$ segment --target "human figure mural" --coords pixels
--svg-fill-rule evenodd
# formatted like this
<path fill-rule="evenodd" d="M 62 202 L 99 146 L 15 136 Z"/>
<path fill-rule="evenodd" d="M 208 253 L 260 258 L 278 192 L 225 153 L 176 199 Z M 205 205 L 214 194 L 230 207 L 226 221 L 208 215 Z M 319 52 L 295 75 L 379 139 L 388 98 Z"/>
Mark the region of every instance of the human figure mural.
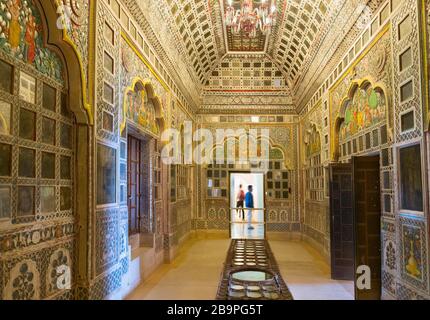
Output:
<path fill-rule="evenodd" d="M 306 157 L 308 158 L 320 152 L 321 152 L 321 141 L 319 132 L 316 129 L 314 125 L 311 132 L 309 135 L 309 140 L 307 144 L 306 145 Z"/>
<path fill-rule="evenodd" d="M 157 125 L 154 105 L 152 99 L 148 97 L 146 90 L 136 85 L 134 89 L 127 92 L 125 104 L 126 102 L 126 117 L 145 129 L 157 135 L 159 134 L 159 129 Z"/>
<path fill-rule="evenodd" d="M 6 14 L 6 18 L 10 18 L 9 28 L 9 32 L 5 32 L 9 34 L 9 43 L 12 50 L 14 52 L 17 50 L 20 44 L 21 31 L 21 27 L 19 19 L 20 13 L 20 0 L 12 0 L 7 3 L 7 9 L 9 10 L 9 14 Z"/>
<path fill-rule="evenodd" d="M 352 99 L 346 109 L 343 123 L 340 130 L 340 139 L 343 140 L 355 135 L 361 131 L 371 127 L 385 120 L 386 104 L 385 96 L 371 87 L 365 89 L 357 89 Z"/>
<path fill-rule="evenodd" d="M 16 58 L 32 65 L 39 71 L 50 77 L 62 82 L 63 77 L 62 72 L 62 64 L 57 55 L 45 47 L 42 31 L 41 18 L 33 0 L 0 0 L 0 49 Z"/>

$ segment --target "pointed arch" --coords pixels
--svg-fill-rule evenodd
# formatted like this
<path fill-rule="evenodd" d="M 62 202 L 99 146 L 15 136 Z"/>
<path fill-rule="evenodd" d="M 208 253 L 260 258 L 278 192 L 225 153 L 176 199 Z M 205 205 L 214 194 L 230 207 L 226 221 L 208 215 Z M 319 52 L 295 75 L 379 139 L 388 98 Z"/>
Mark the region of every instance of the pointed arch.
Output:
<path fill-rule="evenodd" d="M 69 99 L 75 99 L 72 104 L 69 101 L 69 107 L 76 117 L 77 123 L 93 125 L 93 113 L 91 99 L 88 93 L 87 86 L 88 84 L 85 77 L 86 72 L 82 62 L 82 58 L 78 48 L 74 42 L 68 35 L 66 26 L 64 24 L 62 31 L 57 25 L 59 18 L 57 11 L 57 5 L 52 1 L 40 1 L 34 1 L 42 17 L 42 22 L 44 31 L 44 41 L 47 47 L 57 53 L 60 57 L 66 69 L 66 82 L 69 92 Z M 90 1 L 90 15 L 93 14 L 95 5 L 93 1 Z M 89 70 L 91 75 L 92 70 Z M 88 86 L 91 88 L 91 84 Z"/>
<path fill-rule="evenodd" d="M 382 97 L 382 102 L 377 100 L 377 103 L 383 103 L 385 109 L 383 110 L 384 114 L 383 119 L 381 118 L 379 122 L 382 123 L 386 122 L 387 128 L 388 139 L 392 140 L 393 121 L 392 108 L 392 103 L 389 97 L 388 90 L 384 84 L 374 82 L 370 76 L 362 79 L 352 81 L 344 98 L 341 100 L 339 112 L 335 118 L 334 122 L 334 126 L 332 129 L 332 156 L 334 161 L 338 161 L 340 155 L 339 152 L 339 146 L 341 138 L 341 132 L 345 127 L 345 125 L 350 123 L 352 115 L 359 123 L 361 128 L 365 129 L 372 126 L 364 127 L 366 124 L 361 112 L 357 114 L 353 114 L 350 112 L 352 104 L 356 101 L 358 90 L 372 90 L 372 96 L 375 92 L 376 95 L 368 98 L 373 100 L 378 97 Z M 368 117 L 373 119 L 371 116 Z"/>
<path fill-rule="evenodd" d="M 320 131 L 315 123 L 311 122 L 308 126 L 309 127 L 305 130 L 304 143 L 306 147 L 305 150 L 305 158 L 304 156 L 305 161 L 311 157 L 312 156 L 318 153 L 321 153 L 322 149 L 322 136 L 321 131 Z"/>
<path fill-rule="evenodd" d="M 144 104 L 145 99 L 149 100 L 154 108 L 154 119 L 148 119 L 149 122 L 154 121 L 157 128 L 158 128 L 158 132 L 154 132 L 154 130 L 150 130 L 154 134 L 159 135 L 165 128 L 166 123 L 163 114 L 163 107 L 162 102 L 160 98 L 156 93 L 153 85 L 150 80 L 146 80 L 139 77 L 135 77 L 132 81 L 131 85 L 125 89 L 124 93 L 123 104 L 121 119 L 121 125 L 120 130 L 122 133 L 126 126 L 127 120 L 130 116 L 131 110 L 129 109 L 131 106 L 130 95 L 138 92 L 142 92 L 141 100 L 142 98 L 142 105 L 138 107 L 146 107 Z M 135 121 L 138 125 L 138 119 L 135 119 Z M 139 110 L 134 110 L 134 112 L 139 112 Z M 151 122 L 146 124 L 150 126 Z"/>
<path fill-rule="evenodd" d="M 290 163 L 288 157 L 286 156 L 287 152 L 283 146 L 279 144 L 275 143 L 272 137 L 257 137 L 257 145 L 265 139 L 268 143 L 270 148 L 269 153 L 269 157 L 272 151 L 276 150 L 282 153 L 282 158 L 284 165 L 287 170 L 294 170 L 294 167 L 292 163 Z M 227 149 L 225 145 L 230 138 L 235 142 L 236 150 L 238 145 L 241 141 L 241 139 L 246 138 L 248 143 L 250 138 L 252 139 L 252 135 L 247 134 L 236 137 L 232 137 L 224 139 L 222 144 L 220 144 L 215 142 L 212 148 L 209 152 L 210 152 L 211 157 L 215 157 L 217 150 L 224 147 L 224 153 L 226 153 Z M 237 154 L 236 157 L 237 160 Z"/>

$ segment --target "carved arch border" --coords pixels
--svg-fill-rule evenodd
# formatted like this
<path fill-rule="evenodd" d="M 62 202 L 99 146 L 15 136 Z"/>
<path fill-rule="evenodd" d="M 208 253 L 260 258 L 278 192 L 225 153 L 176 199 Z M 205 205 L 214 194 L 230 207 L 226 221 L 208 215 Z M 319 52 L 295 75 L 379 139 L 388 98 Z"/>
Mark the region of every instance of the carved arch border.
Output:
<path fill-rule="evenodd" d="M 34 4 L 40 15 L 43 32 L 43 43 L 45 47 L 57 54 L 63 65 L 65 85 L 68 91 L 68 107 L 76 118 L 75 131 L 74 161 L 77 174 L 73 177 L 73 185 L 74 199 L 80 199 L 74 205 L 75 220 L 81 231 L 76 233 L 77 244 L 75 249 L 76 262 L 72 267 L 73 271 L 82 282 L 90 279 L 90 262 L 86 258 L 90 250 L 87 245 L 91 232 L 87 226 L 91 215 L 91 204 L 90 206 L 92 180 L 91 175 L 92 170 L 91 163 L 91 127 L 94 123 L 91 104 L 94 94 L 90 92 L 88 97 L 87 82 L 85 77 L 86 71 L 83 66 L 81 55 L 75 43 L 69 36 L 65 27 L 61 30 L 57 25 L 59 17 L 57 11 L 61 0 L 34 0 Z M 88 70 L 89 88 L 93 91 L 94 64 L 91 54 L 93 41 L 89 38 L 90 53 Z M 90 17 L 89 27 L 90 31 L 94 30 L 95 1 L 89 1 Z M 78 282 L 74 281 L 71 286 L 82 286 Z"/>
<path fill-rule="evenodd" d="M 160 129 L 160 133 L 165 130 L 166 122 L 163 116 L 163 108 L 162 101 L 155 91 L 154 87 L 152 83 L 149 79 L 143 79 L 138 76 L 133 79 L 131 85 L 125 88 L 123 98 L 123 104 L 121 112 L 122 112 L 122 122 L 120 126 L 120 133 L 122 133 L 126 127 L 127 123 L 126 109 L 127 105 L 127 101 L 128 93 L 135 91 L 137 85 L 140 85 L 144 91 L 144 94 L 147 94 L 149 99 L 151 99 L 154 105 L 156 123 Z"/>
<path fill-rule="evenodd" d="M 332 159 L 337 162 L 339 158 L 339 135 L 341 127 L 345 120 L 345 113 L 349 102 L 352 101 L 357 90 L 372 87 L 375 91 L 383 94 L 385 98 L 386 106 L 385 118 L 385 122 L 387 125 L 388 142 L 393 142 L 393 127 L 394 123 L 393 108 L 393 104 L 392 100 L 389 95 L 390 91 L 385 84 L 376 82 L 370 76 L 362 79 L 356 80 L 351 81 L 350 85 L 345 96 L 341 101 L 339 110 L 335 118 L 334 126 L 331 130 L 332 136 L 332 140 L 331 149 Z"/>
<path fill-rule="evenodd" d="M 283 161 L 284 165 L 287 170 L 294 171 L 296 170 L 294 165 L 288 161 L 288 157 L 286 157 L 287 152 L 286 152 L 285 148 L 281 145 L 276 143 L 272 138 L 273 137 L 259 137 L 258 136 L 257 141 L 266 140 L 268 140 L 270 147 L 270 149 L 276 149 L 280 150 L 283 156 Z M 245 135 L 238 136 L 227 138 L 227 136 L 224 140 L 222 145 L 218 143 L 214 143 L 212 147 L 209 151 L 209 154 L 212 155 L 216 150 L 217 149 L 224 146 L 227 141 L 227 139 L 234 139 L 235 143 L 240 142 L 241 139 L 245 137 L 249 140 L 249 136 L 247 132 Z"/>
<path fill-rule="evenodd" d="M 307 140 L 312 133 L 313 129 L 318 134 L 320 141 L 320 151 L 319 149 L 320 154 L 321 154 L 323 150 L 322 143 L 323 141 L 322 136 L 323 138 L 322 130 L 318 128 L 318 124 L 314 121 L 308 121 L 308 122 L 305 126 L 304 130 L 303 143 L 305 146 L 305 148 L 302 148 L 303 152 L 302 153 L 302 160 L 304 165 L 306 166 L 306 163 L 308 159 L 306 152 L 306 147 L 309 143 Z"/>
<path fill-rule="evenodd" d="M 83 65 L 83 60 L 78 48 L 67 32 L 67 27 L 66 22 L 62 18 L 63 30 L 60 30 L 57 25 L 60 18 L 57 11 L 59 7 L 62 3 L 58 0 L 46 1 L 39 0 L 35 2 L 43 18 L 42 20 L 43 28 L 46 32 L 44 34 L 44 41 L 48 48 L 53 49 L 62 58 L 63 63 L 67 70 L 68 81 L 69 99 L 72 97 L 79 97 L 80 104 L 69 103 L 69 106 L 75 115 L 78 123 L 82 124 L 93 125 L 94 121 L 92 106 L 88 99 L 94 97 L 94 94 L 90 93 L 90 98 L 87 89 L 87 81 L 85 77 L 86 72 Z M 90 63 L 88 67 L 90 90 L 92 89 L 92 79 L 94 76 L 94 70 L 92 64 L 94 60 L 91 56 L 92 48 L 92 44 L 91 31 L 95 31 L 94 23 L 95 1 L 89 1 L 89 6 L 90 10 L 89 15 L 89 50 L 90 54 L 89 59 Z M 69 85 L 73 83 L 79 82 L 75 85 Z"/>

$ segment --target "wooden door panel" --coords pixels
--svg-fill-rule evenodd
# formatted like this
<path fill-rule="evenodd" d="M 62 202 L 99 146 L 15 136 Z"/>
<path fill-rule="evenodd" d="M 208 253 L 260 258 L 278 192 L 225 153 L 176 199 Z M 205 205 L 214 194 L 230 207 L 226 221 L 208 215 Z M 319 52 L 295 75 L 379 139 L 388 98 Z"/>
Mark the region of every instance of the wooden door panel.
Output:
<path fill-rule="evenodd" d="M 355 268 L 361 265 L 365 265 L 370 267 L 372 276 L 371 286 L 371 290 L 355 290 L 357 300 L 379 300 L 381 296 L 381 217 L 379 156 L 374 157 L 359 157 L 353 159 L 354 174 L 355 214 L 356 249 Z"/>
<path fill-rule="evenodd" d="M 129 136 L 128 139 L 128 184 L 128 199 L 129 221 L 129 230 L 130 234 L 135 234 L 140 232 L 140 221 L 141 213 L 140 209 L 141 205 L 140 195 L 141 175 L 141 157 L 142 143 L 139 139 Z"/>
<path fill-rule="evenodd" d="M 330 205 L 331 227 L 331 252 L 332 278 L 336 280 L 354 280 L 354 250 L 353 223 L 352 166 L 347 164 L 332 165 L 330 169 Z"/>

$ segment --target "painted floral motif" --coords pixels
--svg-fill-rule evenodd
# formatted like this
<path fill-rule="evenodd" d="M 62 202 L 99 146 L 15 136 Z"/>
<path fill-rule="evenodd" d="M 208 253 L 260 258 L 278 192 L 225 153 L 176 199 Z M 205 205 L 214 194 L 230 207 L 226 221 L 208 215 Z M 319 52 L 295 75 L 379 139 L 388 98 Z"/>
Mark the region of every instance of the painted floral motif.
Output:
<path fill-rule="evenodd" d="M 44 47 L 42 29 L 41 18 L 37 10 L 33 0 L 0 0 L 0 48 L 7 53 L 21 60 L 34 66 L 37 70 L 50 77 L 62 82 L 62 66 L 61 62 L 55 53 Z"/>
<path fill-rule="evenodd" d="M 152 99 L 149 99 L 147 92 L 143 89 L 135 85 L 135 89 L 128 91 L 126 98 L 126 117 L 142 127 L 157 135 L 159 134 L 159 129 L 156 122 L 155 109 Z"/>
<path fill-rule="evenodd" d="M 385 253 L 385 262 L 386 266 L 392 270 L 395 270 L 396 252 L 395 247 L 392 241 L 389 241 L 386 246 Z"/>
<path fill-rule="evenodd" d="M 341 127 L 340 134 L 340 139 L 344 140 L 356 134 L 381 122 L 385 119 L 386 103 L 385 96 L 370 87 L 366 89 L 357 89 L 352 100 L 346 108 L 344 118 L 344 122 Z"/>
<path fill-rule="evenodd" d="M 415 279 L 422 281 L 423 277 L 422 244 L 421 236 L 421 232 L 420 228 L 415 227 L 411 226 L 403 226 L 403 235 L 404 236 L 403 245 L 404 272 Z"/>
<path fill-rule="evenodd" d="M 33 299 L 35 294 L 35 290 L 33 282 L 34 278 L 34 274 L 31 272 L 27 263 L 23 263 L 20 267 L 18 276 L 13 280 L 13 291 L 12 296 L 13 300 L 29 300 Z"/>

